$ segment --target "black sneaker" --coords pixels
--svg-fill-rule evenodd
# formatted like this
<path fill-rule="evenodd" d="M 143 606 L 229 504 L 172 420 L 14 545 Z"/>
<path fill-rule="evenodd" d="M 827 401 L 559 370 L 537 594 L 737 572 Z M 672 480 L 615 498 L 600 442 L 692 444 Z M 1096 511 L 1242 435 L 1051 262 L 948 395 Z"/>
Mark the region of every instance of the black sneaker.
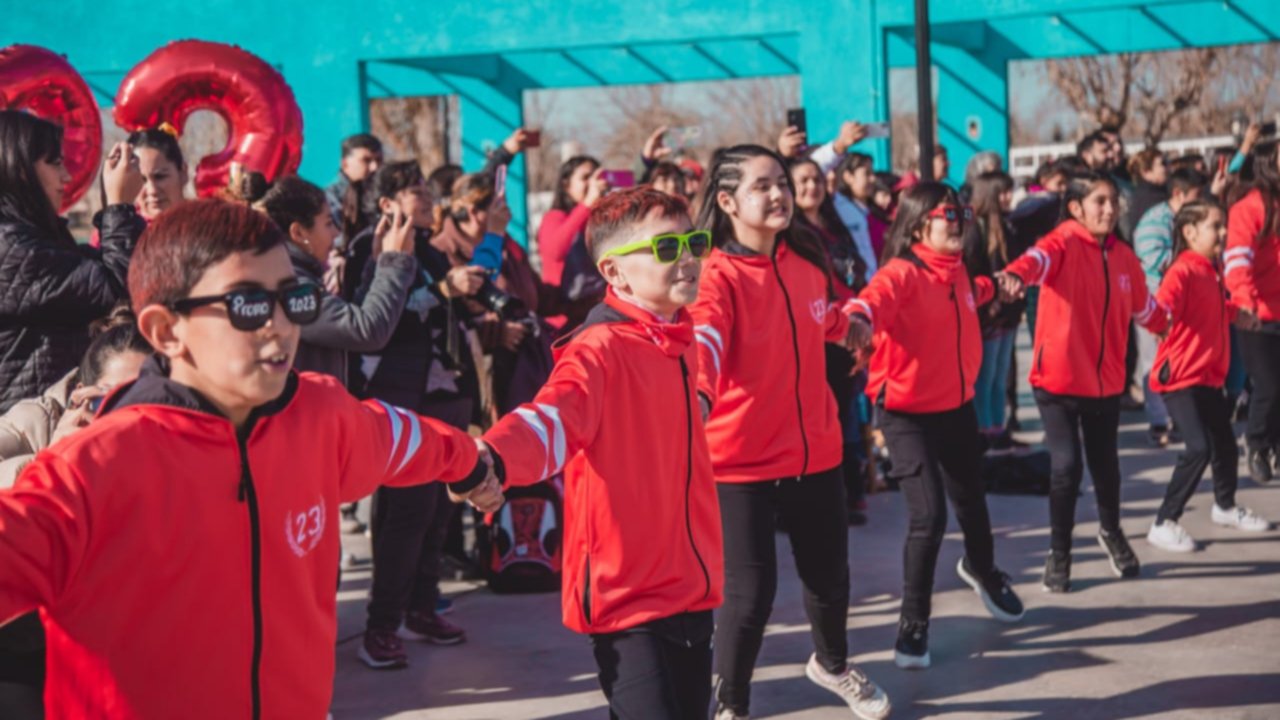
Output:
<path fill-rule="evenodd" d="M 1147 442 L 1150 447 L 1157 448 L 1165 448 L 1170 442 L 1170 437 L 1168 427 L 1160 425 L 1153 425 L 1149 427 L 1147 438 Z"/>
<path fill-rule="evenodd" d="M 931 661 L 928 645 L 928 621 L 909 621 L 902 618 L 895 648 L 895 664 L 901 669 L 923 669 L 930 667 Z"/>
<path fill-rule="evenodd" d="M 1256 483 L 1262 485 L 1268 484 L 1273 478 L 1271 451 L 1267 448 L 1250 448 L 1248 452 L 1248 462 L 1251 479 Z"/>
<path fill-rule="evenodd" d="M 1109 533 L 1105 531 L 1100 531 L 1098 537 L 1099 544 L 1104 550 L 1108 558 L 1111 568 L 1117 577 L 1130 578 L 1138 576 L 1140 569 L 1140 564 L 1130 545 L 1122 532 Z"/>
<path fill-rule="evenodd" d="M 1043 578 L 1043 587 L 1045 591 L 1056 593 L 1067 593 L 1070 588 L 1071 557 L 1069 553 L 1052 551 L 1047 555 Z"/>
<path fill-rule="evenodd" d="M 995 568 L 981 581 L 968 565 L 966 557 L 962 557 L 956 566 L 958 574 L 981 598 L 987 609 L 995 619 L 1005 622 L 1016 622 L 1022 619 L 1024 612 L 1024 606 L 1010 584 L 1011 577 Z"/>

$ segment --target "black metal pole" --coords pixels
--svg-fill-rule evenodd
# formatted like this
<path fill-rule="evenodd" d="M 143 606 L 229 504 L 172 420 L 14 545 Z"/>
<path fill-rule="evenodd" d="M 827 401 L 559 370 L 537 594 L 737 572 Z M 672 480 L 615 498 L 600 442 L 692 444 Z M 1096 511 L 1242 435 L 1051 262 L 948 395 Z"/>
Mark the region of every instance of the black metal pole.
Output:
<path fill-rule="evenodd" d="M 934 181 L 933 172 L 934 139 L 933 134 L 933 105 L 931 75 L 930 33 L 928 0 L 915 0 L 916 83 L 917 87 L 919 165 L 918 174 L 922 181 Z"/>

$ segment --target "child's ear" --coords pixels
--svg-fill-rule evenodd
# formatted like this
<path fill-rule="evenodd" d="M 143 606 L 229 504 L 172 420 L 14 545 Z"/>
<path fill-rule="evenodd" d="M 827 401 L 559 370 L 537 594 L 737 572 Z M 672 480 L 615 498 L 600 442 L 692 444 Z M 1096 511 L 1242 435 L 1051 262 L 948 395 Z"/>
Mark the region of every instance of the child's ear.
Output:
<path fill-rule="evenodd" d="M 602 260 L 598 267 L 600 273 L 609 285 L 617 289 L 622 289 L 626 287 L 626 282 L 622 275 L 614 257 L 610 257 Z"/>
<path fill-rule="evenodd" d="M 719 208 L 727 214 L 732 215 L 736 214 L 737 206 L 735 198 L 729 193 L 723 190 L 719 190 L 716 195 L 716 201 Z"/>
<path fill-rule="evenodd" d="M 295 243 L 301 245 L 310 243 L 306 230 L 301 223 L 295 221 L 290 224 L 288 230 L 289 238 Z"/>
<path fill-rule="evenodd" d="M 381 214 L 386 215 L 390 215 L 397 206 L 396 201 L 390 198 L 383 197 L 378 199 L 378 204 Z"/>
<path fill-rule="evenodd" d="M 140 332 L 152 347 L 170 359 L 177 358 L 186 352 L 185 343 L 176 331 L 178 316 L 168 308 L 158 304 L 153 304 L 145 307 L 139 312 L 137 321 Z"/>

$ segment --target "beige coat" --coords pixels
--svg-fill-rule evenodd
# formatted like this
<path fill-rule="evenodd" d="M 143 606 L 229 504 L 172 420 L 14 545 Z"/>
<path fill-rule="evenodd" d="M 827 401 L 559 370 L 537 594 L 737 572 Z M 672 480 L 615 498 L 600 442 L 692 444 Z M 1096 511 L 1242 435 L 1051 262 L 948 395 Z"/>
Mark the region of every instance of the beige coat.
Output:
<path fill-rule="evenodd" d="M 74 370 L 39 397 L 21 400 L 0 418 L 0 488 L 11 487 L 24 467 L 31 462 L 37 452 L 49 446 L 55 429 L 65 410 L 70 395 L 77 385 L 78 370 Z"/>

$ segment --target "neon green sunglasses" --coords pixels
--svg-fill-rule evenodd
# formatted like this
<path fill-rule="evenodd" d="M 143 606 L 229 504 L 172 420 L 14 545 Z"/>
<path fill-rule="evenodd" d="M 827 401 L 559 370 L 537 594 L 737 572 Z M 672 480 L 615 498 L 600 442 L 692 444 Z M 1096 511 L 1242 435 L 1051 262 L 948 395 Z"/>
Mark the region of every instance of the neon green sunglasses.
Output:
<path fill-rule="evenodd" d="M 712 246 L 711 233 L 706 230 L 695 230 L 682 234 L 663 234 L 650 239 L 630 243 L 608 250 L 601 256 L 601 260 L 608 257 L 625 255 L 645 249 L 651 249 L 655 258 L 659 263 L 668 264 L 675 263 L 686 250 L 697 260 L 705 259 L 710 253 Z"/>

